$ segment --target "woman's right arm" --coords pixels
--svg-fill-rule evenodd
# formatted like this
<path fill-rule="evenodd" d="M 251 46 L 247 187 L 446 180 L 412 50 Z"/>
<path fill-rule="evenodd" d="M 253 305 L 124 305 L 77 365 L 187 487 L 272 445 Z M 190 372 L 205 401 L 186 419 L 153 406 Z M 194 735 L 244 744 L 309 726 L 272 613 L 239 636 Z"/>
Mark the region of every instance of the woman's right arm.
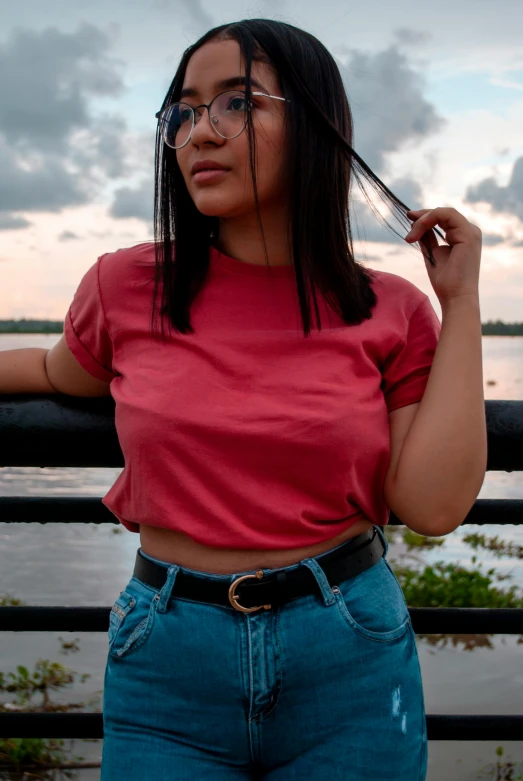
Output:
<path fill-rule="evenodd" d="M 62 393 L 67 395 L 83 397 L 98 397 L 110 395 L 110 384 L 94 377 L 84 370 L 70 351 L 63 335 L 51 349 L 41 348 L 24 348 L 0 351 L 0 394 L 51 394 Z"/>
<path fill-rule="evenodd" d="M 23 348 L 17 349 L 0 351 L 0 394 L 38 393 L 47 394 L 58 392 L 52 386 L 48 378 L 45 363 L 46 355 L 49 351 L 45 348 Z"/>

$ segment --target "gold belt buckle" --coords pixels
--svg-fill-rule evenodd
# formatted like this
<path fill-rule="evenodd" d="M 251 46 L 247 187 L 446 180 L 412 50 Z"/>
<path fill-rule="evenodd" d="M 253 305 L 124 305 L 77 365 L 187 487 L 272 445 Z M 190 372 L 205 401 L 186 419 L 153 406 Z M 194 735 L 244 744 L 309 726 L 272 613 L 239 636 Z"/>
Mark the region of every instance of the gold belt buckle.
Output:
<path fill-rule="evenodd" d="M 239 605 L 239 596 L 234 593 L 234 591 L 238 584 L 247 579 L 252 578 L 262 579 L 264 575 L 262 570 L 258 570 L 255 575 L 248 575 L 242 576 L 235 580 L 230 586 L 228 593 L 230 604 L 237 610 L 241 612 L 248 613 L 258 610 L 262 608 L 267 609 L 271 608 L 270 604 L 251 607 L 250 608 Z"/>

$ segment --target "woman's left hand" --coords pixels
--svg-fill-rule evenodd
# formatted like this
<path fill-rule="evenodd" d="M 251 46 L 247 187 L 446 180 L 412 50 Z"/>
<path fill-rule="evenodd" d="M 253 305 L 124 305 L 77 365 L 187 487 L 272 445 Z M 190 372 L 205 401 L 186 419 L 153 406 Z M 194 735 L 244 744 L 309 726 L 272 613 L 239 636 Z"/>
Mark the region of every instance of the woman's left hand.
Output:
<path fill-rule="evenodd" d="M 436 264 L 434 268 L 428 261 L 428 249 L 420 242 L 428 275 L 434 290 L 441 304 L 451 299 L 465 295 L 479 296 L 479 279 L 482 243 L 482 232 L 477 226 L 469 222 L 462 214 L 452 207 L 440 207 L 432 209 L 414 210 L 408 212 L 407 216 L 414 221 L 411 230 L 405 238 L 408 242 L 418 241 L 425 233 L 431 247 Z M 431 229 L 436 226 L 441 227 L 445 233 L 446 245 L 439 245 L 436 236 Z"/>

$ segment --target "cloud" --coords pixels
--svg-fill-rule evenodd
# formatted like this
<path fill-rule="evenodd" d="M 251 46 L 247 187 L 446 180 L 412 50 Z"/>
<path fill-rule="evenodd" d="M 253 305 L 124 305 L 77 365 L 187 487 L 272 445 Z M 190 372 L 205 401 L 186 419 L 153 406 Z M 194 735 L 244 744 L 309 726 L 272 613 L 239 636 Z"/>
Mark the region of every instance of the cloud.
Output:
<path fill-rule="evenodd" d="M 496 234 L 482 233 L 482 246 L 496 246 L 501 243 L 505 241 L 505 237 L 501 235 Z"/>
<path fill-rule="evenodd" d="M 74 130 L 90 126 L 92 120 L 87 109 L 87 97 L 117 97 L 124 91 L 124 84 L 116 71 L 117 61 L 108 57 L 105 51 L 111 44 L 109 37 L 93 25 L 82 23 L 76 33 L 64 33 L 54 28 L 47 28 L 41 32 L 17 28 L 13 31 L 11 39 L 0 47 L 0 131 L 8 143 L 15 145 L 19 149 L 34 149 L 58 151 Z"/>
<path fill-rule="evenodd" d="M 402 177 L 394 180 L 388 185 L 390 190 L 401 200 L 405 203 L 412 209 L 420 209 L 424 208 L 422 198 L 423 193 L 421 187 L 417 181 L 407 177 Z"/>
<path fill-rule="evenodd" d="M 257 7 L 260 9 L 254 13 L 259 13 L 260 18 L 273 18 L 281 14 L 285 7 L 285 0 L 258 0 Z"/>
<path fill-rule="evenodd" d="M 9 214 L 2 214 L 0 209 L 0 230 L 19 230 L 30 227 L 31 223 L 23 217 L 14 216 Z"/>
<path fill-rule="evenodd" d="M 182 9 L 188 18 L 190 26 L 198 31 L 199 36 L 216 25 L 211 16 L 203 8 L 201 0 L 153 0 L 152 8 L 156 10 L 166 10 L 170 18 L 172 18 L 172 14 L 175 9 Z"/>
<path fill-rule="evenodd" d="M 386 155 L 421 143 L 425 139 L 438 133 L 446 124 L 446 119 L 438 114 L 434 106 L 423 97 L 424 79 L 395 44 L 385 50 L 374 54 L 343 48 L 341 52 L 348 56 L 347 61 L 338 65 L 345 85 L 354 119 L 354 148 L 376 174 L 387 170 Z"/>
<path fill-rule="evenodd" d="M 424 208 L 423 193 L 419 183 L 410 177 L 402 177 L 387 181 L 386 176 L 389 170 L 388 155 L 421 143 L 424 139 L 437 134 L 447 122 L 423 96 L 424 82 L 418 71 L 395 44 L 376 54 L 343 48 L 342 54 L 348 58 L 338 65 L 345 85 L 354 121 L 353 147 L 371 169 L 401 201 L 411 208 Z M 353 238 L 365 241 L 395 243 L 403 241 L 376 216 L 366 202 L 353 199 L 352 207 Z M 381 200 L 372 187 L 360 173 L 368 197 L 383 215 L 383 207 Z M 393 212 L 385 212 L 385 217 L 401 237 L 406 233 Z M 396 34 L 405 40 L 409 37 L 410 31 L 404 30 Z M 413 33 L 409 40 L 421 41 L 424 36 Z"/>
<path fill-rule="evenodd" d="M 506 187 L 499 186 L 493 177 L 489 177 L 474 185 L 468 186 L 464 200 L 469 203 L 484 202 L 490 204 L 493 211 L 511 214 L 523 221 L 523 157 L 519 157 L 514 164 L 511 177 Z"/>
<path fill-rule="evenodd" d="M 56 212 L 67 206 L 85 204 L 90 201 L 90 194 L 78 178 L 66 169 L 64 162 L 56 155 L 28 154 L 24 157 L 0 138 L 0 214 L 4 211 L 9 225 L 9 212 L 24 211 L 37 211 Z"/>
<path fill-rule="evenodd" d="M 378 242 L 379 243 L 400 243 L 404 246 L 403 238 L 407 232 L 397 218 L 396 213 L 383 206 L 380 196 L 375 193 L 372 185 L 365 178 L 364 183 L 365 191 L 376 208 L 383 217 L 377 216 L 360 193 L 359 187 L 353 188 L 358 193 L 358 197 L 351 200 L 350 210 L 351 228 L 353 240 Z M 423 208 L 421 187 L 418 182 L 406 177 L 398 178 L 387 184 L 388 188 L 404 203 L 413 209 Z M 382 222 L 383 218 L 387 220 L 391 227 Z M 394 233 L 393 229 L 398 232 L 399 236 Z"/>
<path fill-rule="evenodd" d="M 500 86 L 504 88 L 518 90 L 523 91 L 523 85 L 519 82 L 509 80 L 497 77 L 492 77 L 489 79 L 489 83 L 496 86 Z"/>
<path fill-rule="evenodd" d="M 415 30 L 411 28 L 399 28 L 394 31 L 394 35 L 399 45 L 410 45 L 414 46 L 426 44 L 430 41 L 434 39 L 434 35 L 426 31 L 419 30 Z"/>
<path fill-rule="evenodd" d="M 150 223 L 151 230 L 153 225 L 154 195 L 154 188 L 149 176 L 135 189 L 126 186 L 116 190 L 114 200 L 109 213 L 111 217 L 119 219 L 136 218 Z"/>
<path fill-rule="evenodd" d="M 0 229 L 25 228 L 28 222 L 15 217 L 9 212 L 24 211 L 59 211 L 67 206 L 85 204 L 92 201 L 104 178 L 119 177 L 127 173 L 124 141 L 125 121 L 119 116 L 94 117 L 89 106 L 94 98 L 119 97 L 126 88 L 118 71 L 123 62 L 108 56 L 107 51 L 112 44 L 111 37 L 90 24 L 81 23 L 76 32 L 66 33 L 49 27 L 40 32 L 16 27 L 9 39 L 0 46 L 0 214 Z"/>

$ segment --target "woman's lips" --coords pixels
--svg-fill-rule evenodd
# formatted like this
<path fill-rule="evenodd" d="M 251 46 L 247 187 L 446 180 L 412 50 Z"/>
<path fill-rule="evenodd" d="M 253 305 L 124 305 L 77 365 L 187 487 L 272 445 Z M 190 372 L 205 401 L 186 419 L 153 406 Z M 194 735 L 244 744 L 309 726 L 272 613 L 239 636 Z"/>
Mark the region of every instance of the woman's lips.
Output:
<path fill-rule="evenodd" d="M 193 180 L 197 183 L 212 182 L 221 179 L 223 175 L 229 172 L 229 169 L 204 169 L 193 175 Z"/>

